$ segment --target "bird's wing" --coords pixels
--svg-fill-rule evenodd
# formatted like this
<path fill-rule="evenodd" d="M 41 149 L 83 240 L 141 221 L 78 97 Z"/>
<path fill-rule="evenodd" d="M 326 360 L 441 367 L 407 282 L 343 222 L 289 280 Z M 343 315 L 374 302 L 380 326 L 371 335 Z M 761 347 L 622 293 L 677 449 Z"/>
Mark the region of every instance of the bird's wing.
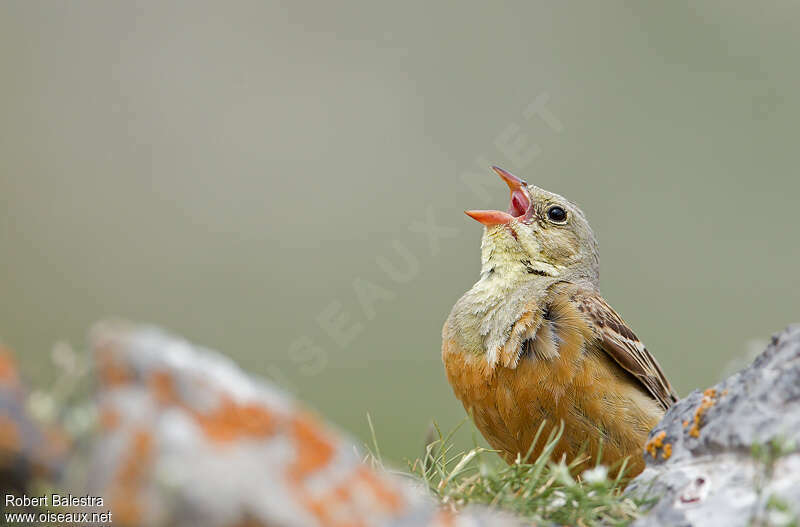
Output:
<path fill-rule="evenodd" d="M 605 301 L 596 290 L 571 284 L 561 291 L 589 323 L 593 330 L 599 347 L 626 371 L 633 375 L 650 395 L 654 397 L 665 410 L 678 400 L 677 395 L 655 359 L 624 321 Z"/>

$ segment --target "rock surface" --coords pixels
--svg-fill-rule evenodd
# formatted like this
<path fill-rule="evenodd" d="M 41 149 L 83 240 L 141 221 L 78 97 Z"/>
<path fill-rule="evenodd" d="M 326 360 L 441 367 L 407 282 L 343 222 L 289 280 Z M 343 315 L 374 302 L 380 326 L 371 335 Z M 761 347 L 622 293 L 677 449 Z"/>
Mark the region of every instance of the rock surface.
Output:
<path fill-rule="evenodd" d="M 661 526 L 719 526 L 776 525 L 789 524 L 800 511 L 800 368 L 800 326 L 793 326 L 773 338 L 771 344 L 750 366 L 703 392 L 695 391 L 674 405 L 651 433 L 645 454 L 647 468 L 629 485 L 627 492 L 644 492 L 659 499 L 648 515 L 635 522 L 636 527 Z"/>
<path fill-rule="evenodd" d="M 60 473 L 66 453 L 67 445 L 66 436 L 57 428 L 44 426 L 30 418 L 26 405 L 28 394 L 20 379 L 17 368 L 10 351 L 0 346 L 0 490 L 11 493 L 23 490 L 34 476 L 52 477 Z"/>
<path fill-rule="evenodd" d="M 91 343 L 96 358 L 99 384 L 96 395 L 100 429 L 92 438 L 88 494 L 106 497 L 105 507 L 113 510 L 113 525 L 145 527 L 168 526 L 216 527 L 221 526 L 396 526 L 494 526 L 517 525 L 516 521 L 488 511 L 476 510 L 456 515 L 439 507 L 427 494 L 410 482 L 371 469 L 362 459 L 352 442 L 316 418 L 292 398 L 270 384 L 245 374 L 230 359 L 152 328 L 103 323 L 92 332 Z"/>
<path fill-rule="evenodd" d="M 73 495 L 103 496 L 104 504 L 78 510 L 113 513 L 112 525 L 145 527 L 180 526 L 214 527 L 375 526 L 411 527 L 510 526 L 521 522 L 485 509 L 469 509 L 458 514 L 442 509 L 421 487 L 366 465 L 351 440 L 317 418 L 293 398 L 266 381 L 247 375 L 226 357 L 150 327 L 106 323 L 96 326 L 90 338 L 95 363 L 93 409 L 97 426 L 74 438 L 68 455 L 64 432 L 29 417 L 25 391 L 9 352 L 0 349 L 0 484 L 6 492 L 23 493 L 35 475 Z M 627 493 L 642 493 L 655 499 L 655 505 L 634 526 L 764 526 L 799 525 L 800 502 L 800 325 L 775 336 L 769 346 L 751 365 L 705 392 L 696 391 L 674 405 L 652 432 L 644 455 L 648 467 L 628 486 Z M 80 466 L 81 477 L 53 482 L 55 477 Z"/>

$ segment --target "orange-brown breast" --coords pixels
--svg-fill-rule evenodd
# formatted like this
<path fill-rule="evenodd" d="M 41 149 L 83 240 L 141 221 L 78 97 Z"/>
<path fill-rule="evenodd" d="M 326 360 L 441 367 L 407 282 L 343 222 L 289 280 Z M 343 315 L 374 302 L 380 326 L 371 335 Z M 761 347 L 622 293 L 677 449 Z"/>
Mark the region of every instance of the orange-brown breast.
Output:
<path fill-rule="evenodd" d="M 532 460 L 540 454 L 549 432 L 563 421 L 564 431 L 551 456 L 556 461 L 564 456 L 569 464 L 580 454 L 583 461 L 576 468 L 576 473 L 593 464 L 602 450 L 602 463 L 613 467 L 630 455 L 625 475 L 632 476 L 644 469 L 642 449 L 649 432 L 664 413 L 655 401 L 595 344 L 591 330 L 573 306 L 565 302 L 554 302 L 547 317 L 522 317 L 529 321 L 534 318 L 540 322 L 528 332 L 530 340 L 522 349 L 502 351 L 501 356 L 512 352 L 521 355 L 517 364 L 489 366 L 485 353 L 461 349 L 455 339 L 444 339 L 442 354 L 447 376 L 454 392 L 491 446 L 499 451 L 509 463 L 530 451 Z M 547 421 L 542 436 L 531 449 L 532 440 L 543 421 Z"/>

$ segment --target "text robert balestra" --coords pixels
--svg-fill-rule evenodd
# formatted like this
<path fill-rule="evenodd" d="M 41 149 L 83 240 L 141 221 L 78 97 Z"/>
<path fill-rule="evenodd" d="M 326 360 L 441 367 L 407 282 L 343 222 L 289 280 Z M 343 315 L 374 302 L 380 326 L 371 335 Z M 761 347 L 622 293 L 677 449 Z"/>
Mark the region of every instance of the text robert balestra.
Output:
<path fill-rule="evenodd" d="M 5 506 L 24 507 L 102 507 L 104 503 L 103 497 L 87 495 L 79 496 L 69 494 L 59 494 L 53 493 L 36 496 L 30 496 L 24 495 L 18 496 L 11 494 L 5 494 Z"/>

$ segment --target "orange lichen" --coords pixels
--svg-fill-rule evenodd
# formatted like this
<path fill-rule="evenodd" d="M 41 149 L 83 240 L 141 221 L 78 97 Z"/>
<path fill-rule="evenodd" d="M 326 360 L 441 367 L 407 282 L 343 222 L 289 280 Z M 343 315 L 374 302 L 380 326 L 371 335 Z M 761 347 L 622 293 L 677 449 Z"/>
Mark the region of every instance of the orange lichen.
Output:
<path fill-rule="evenodd" d="M 287 433 L 294 446 L 294 455 L 287 468 L 286 475 L 290 487 L 298 502 L 302 504 L 304 509 L 315 516 L 319 524 L 332 527 L 363 527 L 400 510 L 406 505 L 402 494 L 364 465 L 356 466 L 325 490 L 312 490 L 307 487 L 309 477 L 322 477 L 331 466 L 336 452 L 336 440 L 313 415 L 302 411 L 290 417 L 286 423 Z"/>
<path fill-rule="evenodd" d="M 296 446 L 297 452 L 294 460 L 289 469 L 289 475 L 292 479 L 297 480 L 304 478 L 325 466 L 331 461 L 334 453 L 334 446 L 332 440 L 323 434 L 322 428 L 310 415 L 301 413 L 292 420 L 290 432 Z"/>
<path fill-rule="evenodd" d="M 234 401 L 226 395 L 221 395 L 219 404 L 212 411 L 202 412 L 196 410 L 182 400 L 175 386 L 174 377 L 167 371 L 155 371 L 149 376 L 148 385 L 150 391 L 157 402 L 162 405 L 175 405 L 190 413 L 209 439 L 220 442 L 226 442 L 244 438 L 263 438 L 275 432 L 275 418 L 269 409 L 260 404 L 252 403 L 239 403 Z"/>
<path fill-rule="evenodd" d="M 8 415 L 0 415 L 0 454 L 6 454 L 19 451 L 21 444 L 19 430 L 16 423 Z"/>
<path fill-rule="evenodd" d="M 262 438 L 274 433 L 275 419 L 268 409 L 260 405 L 251 403 L 243 404 L 236 403 L 227 397 L 223 397 L 219 405 L 214 411 L 207 413 L 195 413 L 194 417 L 208 438 L 220 442 L 225 442 L 243 438 Z"/>
<path fill-rule="evenodd" d="M 167 371 L 155 371 L 149 376 L 148 384 L 151 392 L 159 404 L 164 405 L 175 404 L 179 399 L 175 389 L 172 377 Z"/>
<path fill-rule="evenodd" d="M 241 424 L 242 435 L 249 437 L 266 437 L 274 432 L 274 418 L 270 411 L 262 406 L 255 404 L 240 405 L 235 407 L 235 418 L 239 420 Z"/>
<path fill-rule="evenodd" d="M 453 527 L 455 524 L 455 514 L 453 511 L 446 509 L 440 509 L 437 513 L 432 523 L 432 527 Z"/>
<path fill-rule="evenodd" d="M 363 466 L 359 466 L 357 470 L 358 479 L 368 487 L 372 492 L 376 499 L 388 509 L 394 511 L 398 510 L 402 507 L 403 501 L 398 493 L 383 481 L 379 479 L 375 473 Z"/>
<path fill-rule="evenodd" d="M 376 474 L 365 466 L 358 466 L 355 471 L 331 488 L 323 492 L 309 492 L 302 482 L 294 481 L 292 487 L 305 508 L 315 516 L 321 525 L 333 527 L 364 527 L 372 524 L 377 520 L 402 510 L 405 505 L 402 495 L 386 483 L 378 478 Z M 371 498 L 365 495 L 371 493 Z"/>
<path fill-rule="evenodd" d="M 117 481 L 124 485 L 134 484 L 139 481 L 144 474 L 144 469 L 146 462 L 152 456 L 154 439 L 151 433 L 143 428 L 134 432 L 131 442 L 131 448 L 125 463 L 121 467 L 117 475 Z"/>
<path fill-rule="evenodd" d="M 124 490 L 119 489 L 111 492 L 111 509 L 113 512 L 114 523 L 126 526 L 136 526 L 141 524 L 142 515 L 142 508 L 139 502 L 131 496 Z"/>
<path fill-rule="evenodd" d="M 17 370 L 15 362 L 9 349 L 0 346 L 0 381 L 5 382 L 16 382 L 18 378 Z"/>
<path fill-rule="evenodd" d="M 666 443 L 663 447 L 662 457 L 664 460 L 668 460 L 671 457 L 672 453 L 672 444 L 670 443 Z"/>
<path fill-rule="evenodd" d="M 111 493 L 111 501 L 115 522 L 124 525 L 141 525 L 143 507 L 140 503 L 139 496 L 140 488 L 147 477 L 154 448 L 154 439 L 151 433 L 145 429 L 139 429 L 133 433 L 129 451 L 116 476 L 113 489 Z"/>
<path fill-rule="evenodd" d="M 663 444 L 663 441 L 666 436 L 666 431 L 662 431 L 657 434 L 647 441 L 645 445 L 645 449 L 653 458 L 657 458 L 658 449 L 662 448 Z"/>
<path fill-rule="evenodd" d="M 696 438 L 699 437 L 701 421 L 704 414 L 717 403 L 717 391 L 713 388 L 708 388 L 703 393 L 703 398 L 700 404 L 695 411 L 693 418 L 693 423 L 689 431 L 689 435 Z"/>
<path fill-rule="evenodd" d="M 111 351 L 105 350 L 97 354 L 98 360 L 98 366 L 99 378 L 104 385 L 111 386 L 117 386 L 128 383 L 133 378 L 132 373 L 125 366 L 118 364 Z"/>

